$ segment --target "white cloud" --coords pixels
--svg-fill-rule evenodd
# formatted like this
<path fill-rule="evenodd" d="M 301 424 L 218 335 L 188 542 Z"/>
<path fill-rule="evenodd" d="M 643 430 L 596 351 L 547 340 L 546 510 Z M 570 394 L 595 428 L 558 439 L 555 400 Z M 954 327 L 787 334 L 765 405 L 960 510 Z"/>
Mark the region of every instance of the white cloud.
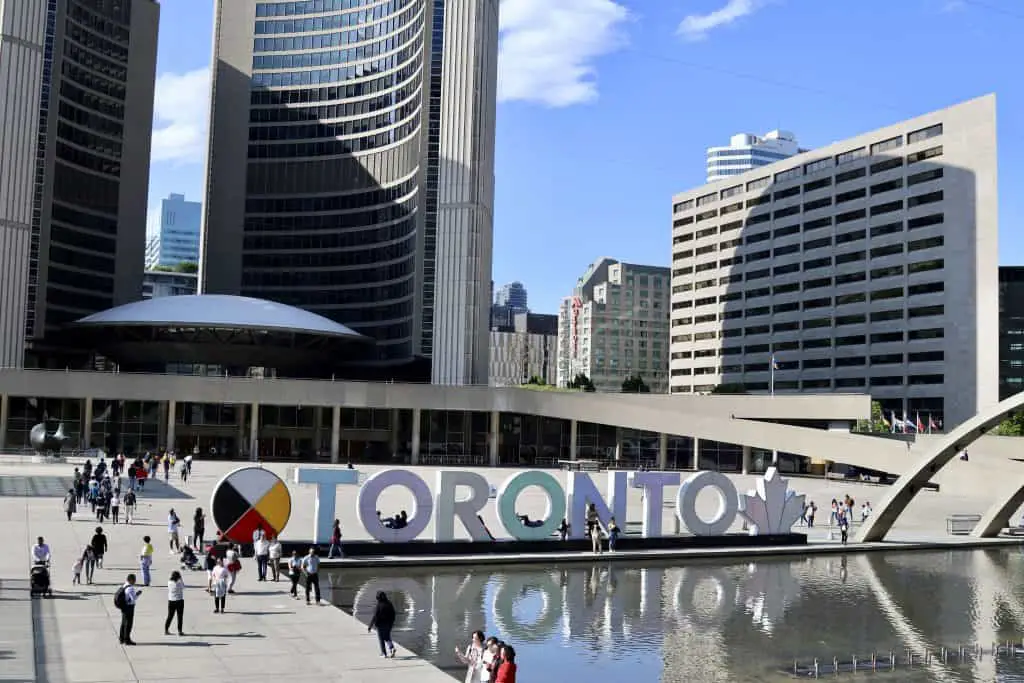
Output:
<path fill-rule="evenodd" d="M 209 111 L 210 81 L 209 70 L 204 68 L 184 73 L 166 73 L 159 76 L 156 83 L 152 145 L 152 161 L 179 164 L 200 163 L 206 154 L 207 126 Z"/>
<path fill-rule="evenodd" d="M 689 40 L 700 40 L 706 38 L 708 33 L 713 30 L 732 23 L 741 18 L 751 14 L 765 4 L 764 0 L 728 0 L 724 6 L 707 14 L 694 14 L 686 16 L 680 24 L 678 30 L 679 34 Z"/>
<path fill-rule="evenodd" d="M 500 43 L 498 87 L 498 101 L 527 101 L 554 107 L 562 107 L 593 101 L 598 94 L 594 61 L 599 57 L 617 50 L 627 44 L 622 25 L 630 16 L 626 8 L 614 0 L 502 0 L 500 10 L 501 37 Z"/>

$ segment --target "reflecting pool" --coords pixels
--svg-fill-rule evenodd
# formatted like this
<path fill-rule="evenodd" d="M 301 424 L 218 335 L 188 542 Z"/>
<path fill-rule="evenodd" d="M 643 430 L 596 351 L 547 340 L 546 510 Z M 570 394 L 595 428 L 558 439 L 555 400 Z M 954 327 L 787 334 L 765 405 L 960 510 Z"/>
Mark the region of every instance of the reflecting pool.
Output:
<path fill-rule="evenodd" d="M 859 554 L 757 560 L 753 562 L 624 565 L 598 561 L 591 565 L 345 570 L 327 574 L 328 595 L 335 605 L 368 623 L 377 590 L 389 593 L 400 615 L 393 634 L 397 642 L 461 680 L 465 671 L 454 662 L 453 649 L 464 647 L 470 632 L 478 628 L 516 646 L 520 683 L 747 681 L 794 680 L 793 665 L 869 658 L 872 652 L 897 655 L 896 672 L 856 673 L 858 678 L 910 681 L 1024 681 L 1024 655 L 992 657 L 991 645 L 1024 638 L 1024 553 L 1015 549 Z M 922 660 L 924 653 L 979 644 L 985 649 L 981 657 Z M 907 649 L 917 656 L 912 668 L 907 662 Z M 365 647 L 376 647 L 376 639 L 368 639 Z"/>

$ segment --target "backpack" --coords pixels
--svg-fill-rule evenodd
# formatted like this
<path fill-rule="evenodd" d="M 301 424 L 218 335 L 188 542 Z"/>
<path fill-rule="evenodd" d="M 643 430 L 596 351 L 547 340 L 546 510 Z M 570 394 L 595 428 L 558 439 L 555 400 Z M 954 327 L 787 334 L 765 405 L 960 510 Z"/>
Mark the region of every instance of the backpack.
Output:
<path fill-rule="evenodd" d="M 115 593 L 113 601 L 116 608 L 123 611 L 127 606 L 125 591 L 125 586 L 122 585 Z"/>

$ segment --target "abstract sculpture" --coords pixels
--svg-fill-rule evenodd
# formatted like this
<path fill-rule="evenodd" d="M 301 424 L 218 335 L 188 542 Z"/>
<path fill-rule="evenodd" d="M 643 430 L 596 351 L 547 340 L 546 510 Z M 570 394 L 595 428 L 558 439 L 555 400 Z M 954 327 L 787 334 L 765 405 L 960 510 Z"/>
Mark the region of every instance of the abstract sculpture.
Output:
<path fill-rule="evenodd" d="M 30 442 L 33 448 L 41 454 L 51 453 L 59 453 L 70 437 L 64 434 L 63 424 L 59 424 L 57 430 L 52 433 L 47 433 L 45 423 L 40 423 L 31 428 L 30 435 Z"/>

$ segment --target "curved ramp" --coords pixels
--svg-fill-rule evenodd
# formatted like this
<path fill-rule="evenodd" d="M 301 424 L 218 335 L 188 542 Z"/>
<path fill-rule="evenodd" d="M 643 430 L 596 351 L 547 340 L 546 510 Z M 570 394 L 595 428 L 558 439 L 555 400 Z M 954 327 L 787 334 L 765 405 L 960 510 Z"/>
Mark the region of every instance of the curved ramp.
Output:
<path fill-rule="evenodd" d="M 914 497 L 934 475 L 960 452 L 1001 422 L 1006 415 L 1024 406 L 1024 392 L 1015 395 L 976 415 L 933 444 L 929 444 L 920 457 L 899 478 L 890 488 L 858 536 L 861 542 L 881 542 Z M 1006 501 L 1000 501 L 990 512 L 987 528 L 995 523 L 1005 507 L 1013 502 L 1013 497 L 1024 495 L 1020 489 Z"/>

